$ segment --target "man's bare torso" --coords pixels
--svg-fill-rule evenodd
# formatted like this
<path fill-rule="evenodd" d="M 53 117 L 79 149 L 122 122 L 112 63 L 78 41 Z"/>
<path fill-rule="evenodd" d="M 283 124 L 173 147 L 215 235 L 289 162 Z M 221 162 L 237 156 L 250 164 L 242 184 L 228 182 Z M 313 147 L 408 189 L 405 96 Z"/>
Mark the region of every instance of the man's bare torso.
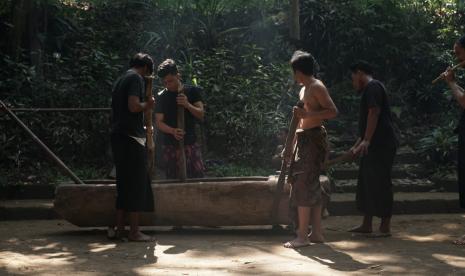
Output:
<path fill-rule="evenodd" d="M 316 89 L 318 89 L 315 85 L 323 85 L 320 80 L 316 80 L 308 87 L 303 86 L 299 94 L 299 98 L 304 104 L 304 109 L 308 112 L 317 112 L 322 110 L 322 107 L 314 94 Z M 300 129 L 309 129 L 322 126 L 323 124 L 323 120 L 313 118 L 309 118 L 301 119 L 299 126 Z"/>

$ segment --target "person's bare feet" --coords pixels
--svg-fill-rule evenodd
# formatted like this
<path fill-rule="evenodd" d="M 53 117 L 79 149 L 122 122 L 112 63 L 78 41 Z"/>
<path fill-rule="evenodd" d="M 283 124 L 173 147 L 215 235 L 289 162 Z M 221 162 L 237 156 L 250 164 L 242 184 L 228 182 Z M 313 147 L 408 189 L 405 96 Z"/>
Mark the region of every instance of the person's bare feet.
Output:
<path fill-rule="evenodd" d="M 370 238 L 388 238 L 392 236 L 391 233 L 387 232 L 389 233 L 378 232 L 376 233 L 371 233 L 366 235 L 365 237 Z"/>
<path fill-rule="evenodd" d="M 391 224 L 391 218 L 382 218 L 381 221 L 381 225 L 380 223 L 379 229 L 380 233 L 385 234 L 390 234 Z"/>
<path fill-rule="evenodd" d="M 134 233 L 130 233 L 128 237 L 129 242 L 130 241 L 141 242 L 150 242 L 154 241 L 154 238 L 151 236 L 142 233 L 142 232 L 141 232 Z"/>
<path fill-rule="evenodd" d="M 463 236 L 458 239 L 453 241 L 453 244 L 457 245 L 461 245 L 461 246 L 465 245 L 465 235 Z"/>
<path fill-rule="evenodd" d="M 123 227 L 123 229 L 116 228 L 114 227 L 108 227 L 107 232 L 107 238 L 111 240 L 117 240 L 124 239 L 126 235 L 126 231 Z"/>
<path fill-rule="evenodd" d="M 322 234 L 311 233 L 308 237 L 311 243 L 325 243 L 325 240 L 323 235 Z"/>
<path fill-rule="evenodd" d="M 361 226 L 352 228 L 353 229 L 349 229 L 348 232 L 355 233 L 357 233 L 368 234 L 373 232 L 371 227 L 366 226 L 362 225 Z"/>
<path fill-rule="evenodd" d="M 389 234 L 391 233 L 390 228 L 391 227 L 380 226 L 379 228 L 379 232 L 383 234 Z"/>
<path fill-rule="evenodd" d="M 294 249 L 302 247 L 305 247 L 310 245 L 310 243 L 308 239 L 301 239 L 297 238 L 295 239 L 285 243 L 284 244 L 283 246 L 286 248 Z"/>

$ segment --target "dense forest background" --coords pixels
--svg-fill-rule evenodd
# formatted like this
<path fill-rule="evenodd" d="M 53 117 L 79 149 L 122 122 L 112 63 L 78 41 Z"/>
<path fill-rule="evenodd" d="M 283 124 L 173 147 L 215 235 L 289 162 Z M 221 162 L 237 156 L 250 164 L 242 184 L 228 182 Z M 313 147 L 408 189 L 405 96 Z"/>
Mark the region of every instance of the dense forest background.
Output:
<path fill-rule="evenodd" d="M 455 62 L 451 51 L 454 41 L 465 33 L 465 6 L 461 0 L 338 0 L 300 1 L 299 22 L 300 27 L 299 38 L 289 30 L 296 16 L 292 14 L 292 1 L 280 0 L 55 0 L 6 0 L 0 2 L 0 71 L 0 99 L 15 107 L 109 107 L 112 83 L 126 69 L 129 57 L 139 51 L 150 53 L 157 63 L 170 56 L 181 65 L 184 81 L 203 87 L 207 113 L 206 120 L 199 128 L 210 175 L 233 175 L 268 174 L 273 171 L 269 161 L 276 145 L 275 137 L 279 129 L 287 125 L 291 109 L 296 100 L 296 89 L 288 62 L 293 51 L 300 48 L 309 51 L 319 60 L 320 77 L 327 85 L 341 113 L 338 119 L 330 122 L 329 127 L 352 134 L 356 132 L 358 97 L 351 87 L 348 65 L 361 58 L 375 64 L 376 77 L 387 83 L 397 124 L 402 132 L 402 140 L 439 167 L 453 165 L 456 137 L 453 132 L 459 111 L 445 85 L 431 85 L 431 81 L 449 65 Z M 109 112 L 78 112 L 56 113 L 29 112 L 17 114 L 35 133 L 82 178 L 103 178 L 112 167 L 109 151 Z M 0 113 L 0 184 L 56 181 L 61 177 L 54 166 L 48 161 L 40 148 L 4 113 Z"/>

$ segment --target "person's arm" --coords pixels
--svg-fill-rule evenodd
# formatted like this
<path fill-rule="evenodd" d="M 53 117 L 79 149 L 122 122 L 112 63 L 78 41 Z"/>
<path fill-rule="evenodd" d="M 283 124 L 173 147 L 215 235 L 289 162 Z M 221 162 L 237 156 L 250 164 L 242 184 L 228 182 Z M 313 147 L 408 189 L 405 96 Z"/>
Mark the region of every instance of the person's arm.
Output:
<path fill-rule="evenodd" d="M 152 96 L 147 102 L 141 102 L 140 99 L 144 94 L 143 87 L 143 80 L 138 74 L 134 74 L 129 76 L 124 80 L 126 85 L 128 100 L 128 107 L 129 111 L 133 113 L 137 113 L 145 111 L 145 110 L 153 108 L 155 101 Z"/>
<path fill-rule="evenodd" d="M 134 113 L 138 113 L 154 107 L 154 105 L 155 101 L 153 97 L 146 102 L 140 102 L 139 96 L 135 96 L 131 95 L 128 98 L 128 108 L 130 112 Z"/>
<path fill-rule="evenodd" d="M 184 131 L 182 129 L 176 128 L 171 127 L 167 125 L 164 121 L 164 114 L 162 113 L 157 113 L 155 114 L 156 124 L 157 128 L 161 131 L 167 134 L 173 135 L 177 141 L 182 139 L 184 135 Z"/>
<path fill-rule="evenodd" d="M 373 84 L 366 90 L 366 99 L 368 107 L 368 112 L 365 132 L 363 137 L 361 137 L 361 141 L 354 151 L 354 154 L 366 155 L 372 139 L 377 127 L 382 105 L 383 99 L 384 88 L 377 84 Z"/>
<path fill-rule="evenodd" d="M 195 99 L 193 104 L 190 103 L 187 96 L 185 94 L 181 94 L 177 96 L 177 104 L 185 107 L 193 116 L 199 120 L 203 121 L 204 117 L 204 106 L 202 102 L 202 101 Z M 196 91 L 192 93 L 198 93 L 200 92 Z M 198 95 L 195 96 L 198 97 Z"/>
<path fill-rule="evenodd" d="M 452 70 L 448 69 L 445 74 L 444 77 L 451 90 L 454 97 L 459 104 L 462 108 L 465 108 L 465 96 L 464 89 L 458 85 L 455 78 L 455 74 Z"/>
<path fill-rule="evenodd" d="M 355 149 L 359 146 L 362 141 L 362 139 L 360 138 L 358 138 L 354 145 L 350 148 L 349 152 L 352 152 L 350 153 L 355 154 Z"/>
<path fill-rule="evenodd" d="M 185 108 L 196 118 L 199 120 L 203 121 L 204 117 L 204 107 L 203 103 L 199 101 L 192 104 L 188 104 Z"/>
<path fill-rule="evenodd" d="M 354 151 L 354 154 L 358 154 L 365 155 L 368 153 L 368 149 L 370 145 L 371 141 L 372 138 L 375 132 L 378 122 L 380 112 L 380 108 L 378 107 L 371 107 L 373 108 L 369 108 L 367 120 L 367 125 L 364 137 Z"/>
<path fill-rule="evenodd" d="M 307 111 L 302 108 L 295 107 L 297 116 L 302 119 L 307 118 L 312 118 L 320 120 L 324 120 L 331 119 L 337 116 L 338 110 L 330 96 L 328 91 L 323 84 L 320 83 L 313 86 L 313 94 L 316 99 L 321 107 L 320 111 Z M 306 91 L 304 97 L 304 101 L 308 101 L 308 97 L 310 97 Z"/>

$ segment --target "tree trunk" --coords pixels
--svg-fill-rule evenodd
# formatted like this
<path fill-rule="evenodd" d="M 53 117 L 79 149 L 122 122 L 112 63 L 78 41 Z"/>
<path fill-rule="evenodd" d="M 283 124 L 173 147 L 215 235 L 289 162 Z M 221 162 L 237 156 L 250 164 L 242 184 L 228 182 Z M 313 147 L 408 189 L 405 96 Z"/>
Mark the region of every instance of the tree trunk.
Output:
<path fill-rule="evenodd" d="M 38 34 L 43 34 L 43 37 L 45 37 L 46 29 L 46 21 L 47 17 L 45 5 L 39 4 L 34 2 L 29 10 L 28 33 L 28 44 L 30 56 L 30 60 L 31 64 L 35 69 L 37 78 L 43 79 L 43 43 L 40 39 Z"/>
<path fill-rule="evenodd" d="M 9 53 L 13 59 L 18 60 L 20 56 L 23 37 L 26 29 L 27 16 L 31 1 L 29 0 L 19 0 L 13 2 L 12 10 L 13 14 L 12 19 L 13 27 L 11 30 L 10 36 Z"/>
<path fill-rule="evenodd" d="M 290 13 L 289 23 L 290 25 L 290 38 L 294 40 L 299 41 L 300 39 L 300 11 L 299 0 L 291 0 L 290 3 L 291 8 Z"/>

